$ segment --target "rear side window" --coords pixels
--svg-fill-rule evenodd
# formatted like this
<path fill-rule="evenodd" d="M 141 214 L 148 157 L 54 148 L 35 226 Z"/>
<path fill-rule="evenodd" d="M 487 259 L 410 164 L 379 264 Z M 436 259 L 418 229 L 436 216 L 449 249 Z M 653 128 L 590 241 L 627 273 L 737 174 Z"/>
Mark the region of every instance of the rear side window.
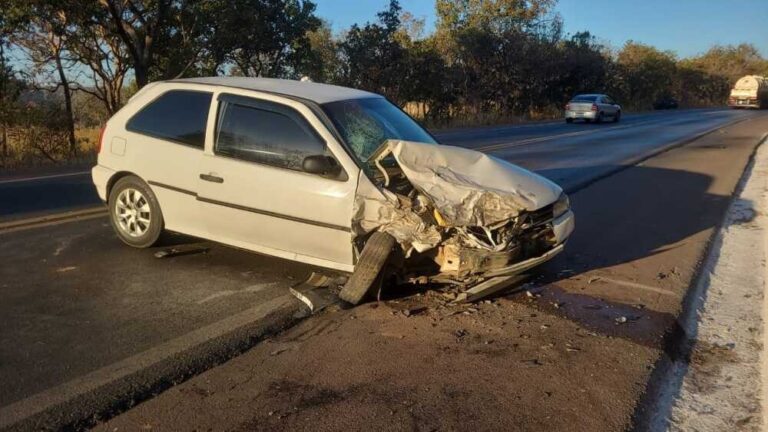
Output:
<path fill-rule="evenodd" d="M 163 94 L 143 108 L 128 121 L 126 128 L 130 131 L 203 149 L 204 145 L 207 119 L 212 97 L 211 93 L 206 92 L 179 90 L 172 90 Z"/>
<path fill-rule="evenodd" d="M 305 157 L 313 155 L 321 155 L 326 153 L 326 144 L 317 135 L 301 114 L 290 108 L 279 104 L 232 95 L 222 95 L 220 99 L 215 154 L 227 156 L 247 161 L 261 163 L 293 170 L 302 170 L 302 162 Z"/>

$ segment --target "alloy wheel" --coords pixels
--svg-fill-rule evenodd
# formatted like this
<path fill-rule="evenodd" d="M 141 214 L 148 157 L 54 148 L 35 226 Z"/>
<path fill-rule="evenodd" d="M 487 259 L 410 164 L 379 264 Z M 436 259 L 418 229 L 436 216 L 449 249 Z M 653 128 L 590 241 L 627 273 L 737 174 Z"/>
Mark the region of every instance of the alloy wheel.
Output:
<path fill-rule="evenodd" d="M 119 227 L 122 232 L 131 237 L 140 237 L 146 233 L 150 226 L 151 216 L 151 212 L 149 203 L 147 199 L 139 190 L 132 188 L 126 188 L 119 194 L 115 203 L 114 216 Z"/>

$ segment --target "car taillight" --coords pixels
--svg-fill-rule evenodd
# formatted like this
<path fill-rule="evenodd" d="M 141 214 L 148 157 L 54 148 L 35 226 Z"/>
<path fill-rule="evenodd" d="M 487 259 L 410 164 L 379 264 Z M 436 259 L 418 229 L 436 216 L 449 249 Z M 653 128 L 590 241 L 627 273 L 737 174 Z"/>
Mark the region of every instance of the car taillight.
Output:
<path fill-rule="evenodd" d="M 568 111 L 570 110 L 570 105 L 569 103 L 565 105 L 565 110 Z"/>
<path fill-rule="evenodd" d="M 595 111 L 594 112 L 598 111 L 598 106 L 596 104 L 592 104 L 591 111 Z"/>
<path fill-rule="evenodd" d="M 104 132 L 105 134 L 106 125 L 101 128 L 99 136 L 99 153 L 101 153 L 103 146 Z"/>

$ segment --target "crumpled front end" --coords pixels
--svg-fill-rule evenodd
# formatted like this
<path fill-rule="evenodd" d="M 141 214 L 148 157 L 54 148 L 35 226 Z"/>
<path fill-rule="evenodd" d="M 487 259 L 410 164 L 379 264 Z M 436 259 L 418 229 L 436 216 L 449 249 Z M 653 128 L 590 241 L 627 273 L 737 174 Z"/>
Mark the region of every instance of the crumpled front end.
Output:
<path fill-rule="evenodd" d="M 361 237 L 375 229 L 393 235 L 411 261 L 423 263 L 427 259 L 433 263 L 433 278 L 464 283 L 504 272 L 521 272 L 519 264 L 560 249 L 573 228 L 573 216 L 560 187 L 542 177 L 497 158 L 464 148 L 391 140 L 381 147 L 369 161 L 371 165 L 369 172 L 376 187 L 359 187 L 352 226 L 356 235 Z"/>

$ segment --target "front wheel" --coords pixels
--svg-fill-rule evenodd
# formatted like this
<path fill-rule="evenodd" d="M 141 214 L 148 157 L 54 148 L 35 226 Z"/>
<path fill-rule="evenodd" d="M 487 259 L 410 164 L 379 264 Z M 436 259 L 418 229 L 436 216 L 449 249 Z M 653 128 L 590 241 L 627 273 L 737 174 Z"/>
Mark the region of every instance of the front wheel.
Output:
<path fill-rule="evenodd" d="M 154 194 L 147 184 L 137 177 L 133 176 L 128 176 L 118 180 L 109 193 L 109 208 L 111 225 L 118 236 L 123 242 L 133 247 L 146 248 L 155 244 L 164 230 L 164 221 L 159 204 Z"/>
<path fill-rule="evenodd" d="M 343 300 L 353 305 L 359 304 L 364 298 L 372 293 L 376 287 L 377 282 L 381 283 L 383 279 L 382 273 L 393 249 L 396 243 L 395 239 L 391 235 L 381 232 L 374 232 L 367 241 L 356 265 L 353 273 L 339 293 L 339 297 Z"/>

